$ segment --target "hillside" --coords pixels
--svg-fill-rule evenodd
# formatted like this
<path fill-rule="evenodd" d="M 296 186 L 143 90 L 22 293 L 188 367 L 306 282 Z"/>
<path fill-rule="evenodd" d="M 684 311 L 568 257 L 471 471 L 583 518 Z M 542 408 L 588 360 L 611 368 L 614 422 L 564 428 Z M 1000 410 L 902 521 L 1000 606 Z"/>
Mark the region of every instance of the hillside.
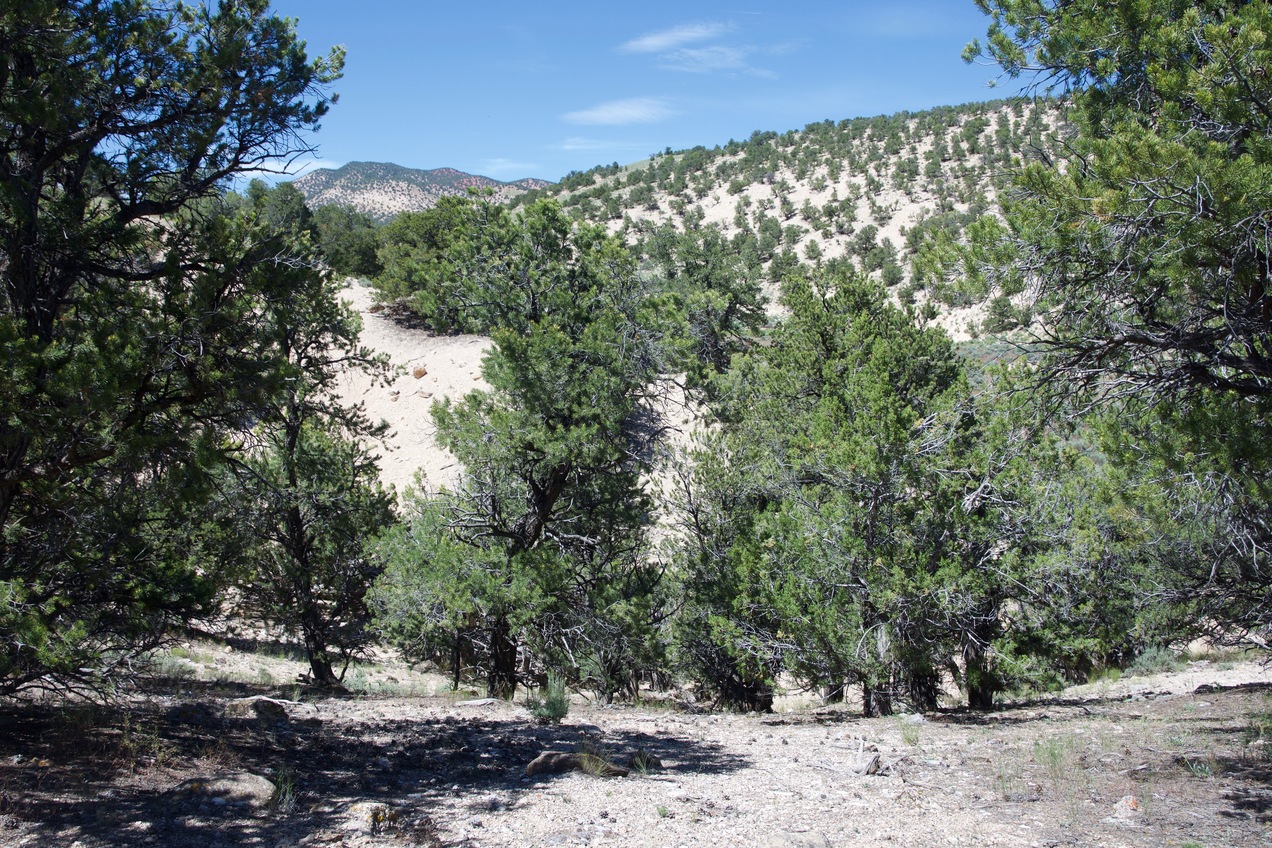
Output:
<path fill-rule="evenodd" d="M 465 194 L 469 189 L 492 190 L 496 198 L 507 201 L 528 190 L 549 188 L 551 184 L 542 180 L 528 179 L 512 182 L 503 182 L 449 168 L 426 170 L 413 169 L 389 163 L 351 162 L 337 169 L 320 169 L 294 181 L 295 187 L 300 190 L 311 208 L 334 204 L 350 206 L 378 221 L 384 221 L 404 211 L 419 211 L 429 208 L 442 196 Z"/>
<path fill-rule="evenodd" d="M 762 268 L 772 295 L 782 270 L 796 263 L 847 262 L 884 280 L 900 302 L 934 302 L 944 315 L 940 322 L 959 339 L 1030 323 L 1027 293 L 994 289 L 978 276 L 951 266 L 947 255 L 934 248 L 964 241 L 967 227 L 983 215 L 997 213 L 999 195 L 1021 164 L 1049 156 L 1067 133 L 1055 101 L 1013 100 L 937 108 L 922 112 L 814 123 L 801 130 L 754 133 L 748 140 L 661 154 L 628 166 L 609 165 L 565 176 L 558 184 L 522 194 L 511 202 L 521 205 L 540 197 L 556 197 L 579 218 L 604 225 L 638 245 L 662 229 L 718 228 L 738 252 Z"/>
<path fill-rule="evenodd" d="M 575 216 L 606 226 L 643 251 L 661 228 L 718 228 L 739 251 L 760 265 L 771 301 L 776 299 L 775 277 L 791 262 L 847 261 L 889 283 L 895 299 L 937 306 L 938 320 L 957 340 L 994 334 L 1019 324 L 1029 308 L 1027 294 L 970 290 L 962 277 L 938 278 L 930 254 L 936 233 L 962 239 L 967 225 L 981 215 L 994 213 L 1013 169 L 1059 144 L 1061 130 L 1052 103 L 997 102 L 815 124 L 800 131 L 756 133 L 748 141 L 664 154 L 624 167 L 612 165 L 569 175 L 559 183 L 519 194 L 510 201 L 515 206 L 542 197 L 557 197 Z M 386 312 L 373 311 L 371 291 L 355 284 L 346 296 L 363 317 L 363 342 L 387 356 L 407 374 L 386 388 L 355 374 L 342 391 L 347 398 L 365 402 L 375 418 L 389 420 L 393 431 L 381 461 L 382 477 L 403 490 L 419 469 L 432 486 L 453 485 L 457 471 L 452 457 L 436 444 L 429 410 L 433 401 L 481 387 L 479 363 L 490 342 L 471 336 L 432 336 L 409 328 Z M 329 170 L 306 177 L 310 190 L 335 177 Z M 377 166 L 386 175 L 411 171 L 393 166 Z M 371 175 L 375 170 L 349 166 L 341 171 Z M 409 376 L 421 365 L 427 370 L 424 378 Z"/>

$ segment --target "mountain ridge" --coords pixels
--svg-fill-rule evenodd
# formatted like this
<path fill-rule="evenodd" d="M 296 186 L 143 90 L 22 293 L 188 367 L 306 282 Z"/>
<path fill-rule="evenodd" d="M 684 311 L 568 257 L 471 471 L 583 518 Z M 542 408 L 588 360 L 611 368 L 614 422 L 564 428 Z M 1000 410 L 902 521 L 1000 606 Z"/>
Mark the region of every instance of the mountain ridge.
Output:
<path fill-rule="evenodd" d="M 431 169 L 416 169 L 387 162 L 353 161 L 334 169 L 318 169 L 293 181 L 293 185 L 305 196 L 307 204 L 313 208 L 329 205 L 346 205 L 379 221 L 385 221 L 402 212 L 427 210 L 443 196 L 465 194 L 470 190 L 491 191 L 497 201 L 506 202 L 527 191 L 548 189 L 553 183 L 530 177 L 507 182 L 446 167 Z"/>

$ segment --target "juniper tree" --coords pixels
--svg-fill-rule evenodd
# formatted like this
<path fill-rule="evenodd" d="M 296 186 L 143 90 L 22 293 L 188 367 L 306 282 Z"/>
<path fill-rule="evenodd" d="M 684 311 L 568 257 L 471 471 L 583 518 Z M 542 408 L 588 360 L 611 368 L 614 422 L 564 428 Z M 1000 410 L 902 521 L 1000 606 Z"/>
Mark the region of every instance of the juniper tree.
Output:
<path fill-rule="evenodd" d="M 206 469 L 222 452 L 224 432 L 247 425 L 281 384 L 280 355 L 256 318 L 263 302 L 288 296 L 287 282 L 264 273 L 271 259 L 235 242 L 232 224 L 208 210 L 231 177 L 311 150 L 303 132 L 316 127 L 332 99 L 326 88 L 339 74 L 342 56 L 310 59 L 290 22 L 271 15 L 264 0 L 185 5 L 129 0 L 110 3 L 36 0 L 0 9 L 0 343 L 5 357 L 0 389 L 0 692 L 43 678 L 97 685 L 139 649 L 154 642 L 166 623 L 205 609 L 210 594 L 203 575 L 187 565 L 160 527 L 180 516 L 182 499 L 201 497 Z"/>

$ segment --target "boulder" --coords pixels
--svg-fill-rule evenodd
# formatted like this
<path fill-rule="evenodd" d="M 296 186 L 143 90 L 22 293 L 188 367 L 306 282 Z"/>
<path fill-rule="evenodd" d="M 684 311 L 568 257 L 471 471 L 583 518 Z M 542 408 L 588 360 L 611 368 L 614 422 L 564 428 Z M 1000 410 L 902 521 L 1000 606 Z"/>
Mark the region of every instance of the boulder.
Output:
<path fill-rule="evenodd" d="M 287 706 L 282 701 L 264 696 L 253 696 L 231 701 L 226 705 L 225 712 L 228 717 L 257 718 L 265 721 L 285 723 L 289 721 Z"/>
<path fill-rule="evenodd" d="M 265 777 L 247 772 L 222 772 L 216 774 L 189 779 L 179 784 L 170 791 L 173 795 L 208 799 L 215 803 L 240 805 L 256 809 L 264 809 L 268 807 L 275 792 L 275 785 Z"/>

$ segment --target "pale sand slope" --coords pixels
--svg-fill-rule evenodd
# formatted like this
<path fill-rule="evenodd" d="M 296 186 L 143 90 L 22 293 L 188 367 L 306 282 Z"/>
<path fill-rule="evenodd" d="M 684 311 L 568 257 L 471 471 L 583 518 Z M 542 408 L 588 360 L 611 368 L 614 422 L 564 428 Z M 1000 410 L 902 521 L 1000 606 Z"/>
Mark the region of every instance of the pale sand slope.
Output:
<path fill-rule="evenodd" d="M 350 372 L 341 378 L 340 395 L 347 401 L 364 403 L 372 421 L 386 420 L 392 429 L 380 459 L 382 481 L 397 487 L 399 493 L 412 482 L 417 470 L 425 475 L 429 489 L 454 485 L 460 469 L 453 457 L 436 442 L 436 430 L 429 411 L 433 403 L 448 397 L 457 400 L 472 390 L 489 388 L 480 376 L 481 359 L 493 344 L 489 338 L 472 335 L 437 336 L 394 319 L 392 310 L 372 312 L 373 294 L 363 282 L 351 280 L 344 292 L 345 299 L 360 314 L 363 324 L 361 342 L 375 351 L 389 355 L 392 364 L 402 371 L 390 385 L 374 384 L 366 374 Z M 427 372 L 417 379 L 412 372 L 422 366 Z"/>

